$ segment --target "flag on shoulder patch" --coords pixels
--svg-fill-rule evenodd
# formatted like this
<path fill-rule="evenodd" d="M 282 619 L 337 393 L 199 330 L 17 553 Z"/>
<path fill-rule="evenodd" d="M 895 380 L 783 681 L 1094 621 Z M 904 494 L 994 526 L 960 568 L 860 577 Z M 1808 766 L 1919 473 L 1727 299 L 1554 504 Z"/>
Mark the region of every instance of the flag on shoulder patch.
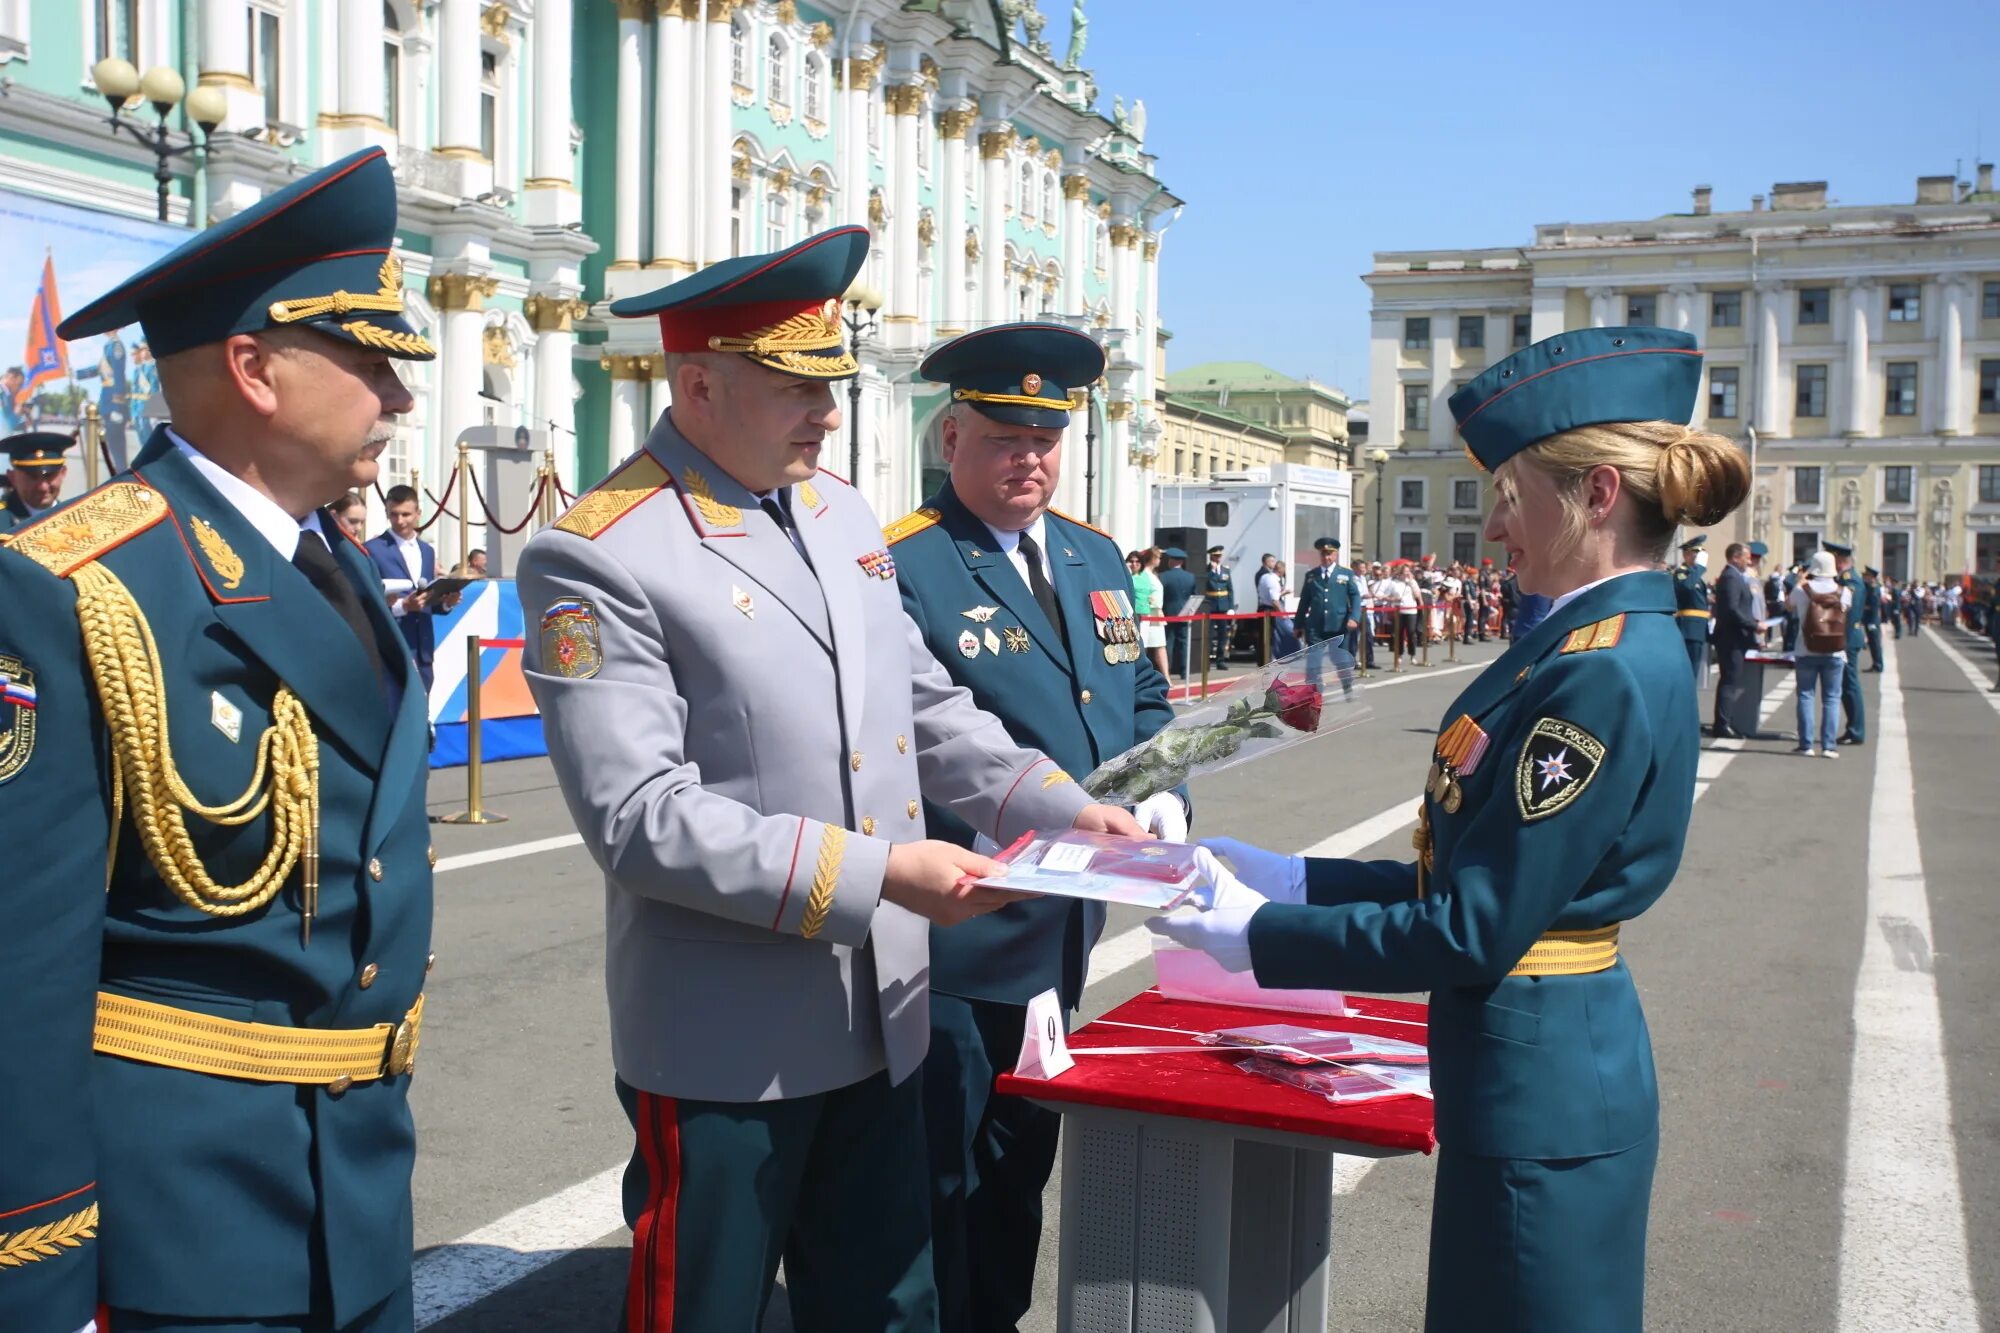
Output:
<path fill-rule="evenodd" d="M 548 671 L 568 678 L 585 679 L 595 676 L 602 664 L 599 624 L 592 604 L 581 599 L 567 598 L 552 603 L 545 611 L 541 623 L 542 667 Z"/>

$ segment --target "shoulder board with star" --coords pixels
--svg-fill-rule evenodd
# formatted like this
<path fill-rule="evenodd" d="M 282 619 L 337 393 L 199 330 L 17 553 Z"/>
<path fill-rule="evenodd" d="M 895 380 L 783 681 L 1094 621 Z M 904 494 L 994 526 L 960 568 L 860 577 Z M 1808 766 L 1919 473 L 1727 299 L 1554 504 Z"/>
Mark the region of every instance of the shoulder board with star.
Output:
<path fill-rule="evenodd" d="M 935 525 L 941 520 L 941 511 L 931 507 L 924 507 L 904 516 L 885 526 L 883 532 L 886 544 L 893 545 Z"/>
<path fill-rule="evenodd" d="M 1574 630 L 1566 637 L 1560 650 L 1560 654 L 1569 654 L 1615 647 L 1621 639 L 1626 617 L 1623 613 Z"/>
<path fill-rule="evenodd" d="M 1107 532 L 1086 521 L 1051 508 L 1048 512 L 1056 517 L 1074 525 L 1088 530 L 1111 541 L 1115 544 L 1115 539 Z"/>
<path fill-rule="evenodd" d="M 48 515 L 15 531 L 0 541 L 17 554 L 27 557 L 59 577 L 66 577 L 163 520 L 169 511 L 163 496 L 151 487 L 135 481 L 115 481 Z"/>
<path fill-rule="evenodd" d="M 630 511 L 669 485 L 669 475 L 649 451 L 641 451 L 576 501 L 554 526 L 593 541 Z"/>

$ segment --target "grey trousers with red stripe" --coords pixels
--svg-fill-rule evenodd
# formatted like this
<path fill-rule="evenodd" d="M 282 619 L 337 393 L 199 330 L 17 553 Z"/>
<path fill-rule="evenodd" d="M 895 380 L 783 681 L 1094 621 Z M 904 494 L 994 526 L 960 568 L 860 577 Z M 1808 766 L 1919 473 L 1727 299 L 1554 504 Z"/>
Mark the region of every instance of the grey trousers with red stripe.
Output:
<path fill-rule="evenodd" d="M 743 1333 L 760 1327 L 782 1259 L 794 1328 L 800 1333 L 934 1333 L 939 1326 L 930 1247 L 929 1203 L 920 1073 L 895 1086 L 881 1073 L 854 1085 L 811 1096 L 754 1103 L 727 1103 L 660 1097 L 618 1080 L 617 1092 L 635 1131 L 636 1147 L 624 1180 L 624 1207 L 635 1236 L 624 1322 L 625 1333 Z"/>

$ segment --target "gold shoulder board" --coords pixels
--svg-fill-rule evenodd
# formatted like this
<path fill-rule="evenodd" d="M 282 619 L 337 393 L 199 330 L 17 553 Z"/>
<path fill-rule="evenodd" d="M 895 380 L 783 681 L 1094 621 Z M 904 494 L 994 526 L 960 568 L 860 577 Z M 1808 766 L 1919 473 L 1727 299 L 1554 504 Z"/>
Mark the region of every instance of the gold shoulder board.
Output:
<path fill-rule="evenodd" d="M 669 479 L 667 472 L 649 452 L 642 451 L 580 498 L 555 524 L 557 528 L 590 539 L 595 539 L 631 510 L 667 486 Z"/>
<path fill-rule="evenodd" d="M 1565 640 L 1560 652 L 1566 654 L 1610 648 L 1616 645 L 1620 640 L 1625 621 L 1623 613 L 1572 631 Z"/>
<path fill-rule="evenodd" d="M 1085 528 L 1115 543 L 1115 539 L 1107 532 L 1086 521 L 1051 508 L 1049 512 L 1062 519 L 1077 526 Z"/>
<path fill-rule="evenodd" d="M 886 542 L 891 545 L 938 524 L 942 514 L 935 508 L 925 507 L 904 516 L 884 527 L 883 534 Z"/>
<path fill-rule="evenodd" d="M 7 547 L 43 566 L 58 577 L 66 577 L 165 518 L 169 510 L 160 492 L 139 482 L 117 481 L 90 493 L 71 505 L 12 533 Z"/>

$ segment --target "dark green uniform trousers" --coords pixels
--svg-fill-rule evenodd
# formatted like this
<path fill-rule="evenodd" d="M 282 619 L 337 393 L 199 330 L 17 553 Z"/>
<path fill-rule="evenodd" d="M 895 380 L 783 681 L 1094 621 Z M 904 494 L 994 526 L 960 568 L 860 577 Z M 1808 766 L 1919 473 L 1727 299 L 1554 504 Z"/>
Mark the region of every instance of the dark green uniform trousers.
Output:
<path fill-rule="evenodd" d="M 1031 1306 L 1042 1221 L 1042 1194 L 1054 1167 L 1061 1117 L 1022 1098 L 993 1094 L 994 1079 L 1016 1065 L 1024 1035 L 1026 1006 L 933 993 L 931 997 L 931 1044 L 924 1068 L 926 1130 L 929 1138 L 933 1248 L 940 1305 L 940 1327 L 947 1333 L 988 1333 L 1013 1330 Z"/>
<path fill-rule="evenodd" d="M 1860 680 L 1860 648 L 1848 648 L 1845 653 L 1847 665 L 1842 681 L 1841 698 L 1844 726 L 1843 735 L 1850 735 L 1858 741 L 1866 741 L 1865 703 Z"/>
<path fill-rule="evenodd" d="M 222 1320 L 154 1315 L 112 1307 L 100 1322 L 99 1333 L 410 1333 L 414 1326 L 413 1295 L 411 1281 L 406 1277 L 402 1289 L 357 1319 L 345 1324 L 335 1324 L 327 1313 L 290 1317 Z"/>
<path fill-rule="evenodd" d="M 1645 1247 L 1650 1192 L 1658 1146 L 1657 1132 L 1623 1152 L 1586 1158 L 1539 1160 L 1484 1157 L 1440 1150 L 1435 1190 L 1426 1320 L 1426 1333 L 1641 1333 L 1643 1326 Z"/>
<path fill-rule="evenodd" d="M 659 1096 L 618 1081 L 617 1089 L 638 1141 L 624 1181 L 624 1210 L 635 1235 L 623 1327 L 629 1333 L 747 1333 L 760 1328 L 781 1258 L 794 1327 L 801 1333 L 929 1333 L 938 1328 L 930 1251 L 920 1075 L 893 1086 L 879 1073 L 857 1084 L 815 1095 L 753 1103 L 712 1102 Z"/>

